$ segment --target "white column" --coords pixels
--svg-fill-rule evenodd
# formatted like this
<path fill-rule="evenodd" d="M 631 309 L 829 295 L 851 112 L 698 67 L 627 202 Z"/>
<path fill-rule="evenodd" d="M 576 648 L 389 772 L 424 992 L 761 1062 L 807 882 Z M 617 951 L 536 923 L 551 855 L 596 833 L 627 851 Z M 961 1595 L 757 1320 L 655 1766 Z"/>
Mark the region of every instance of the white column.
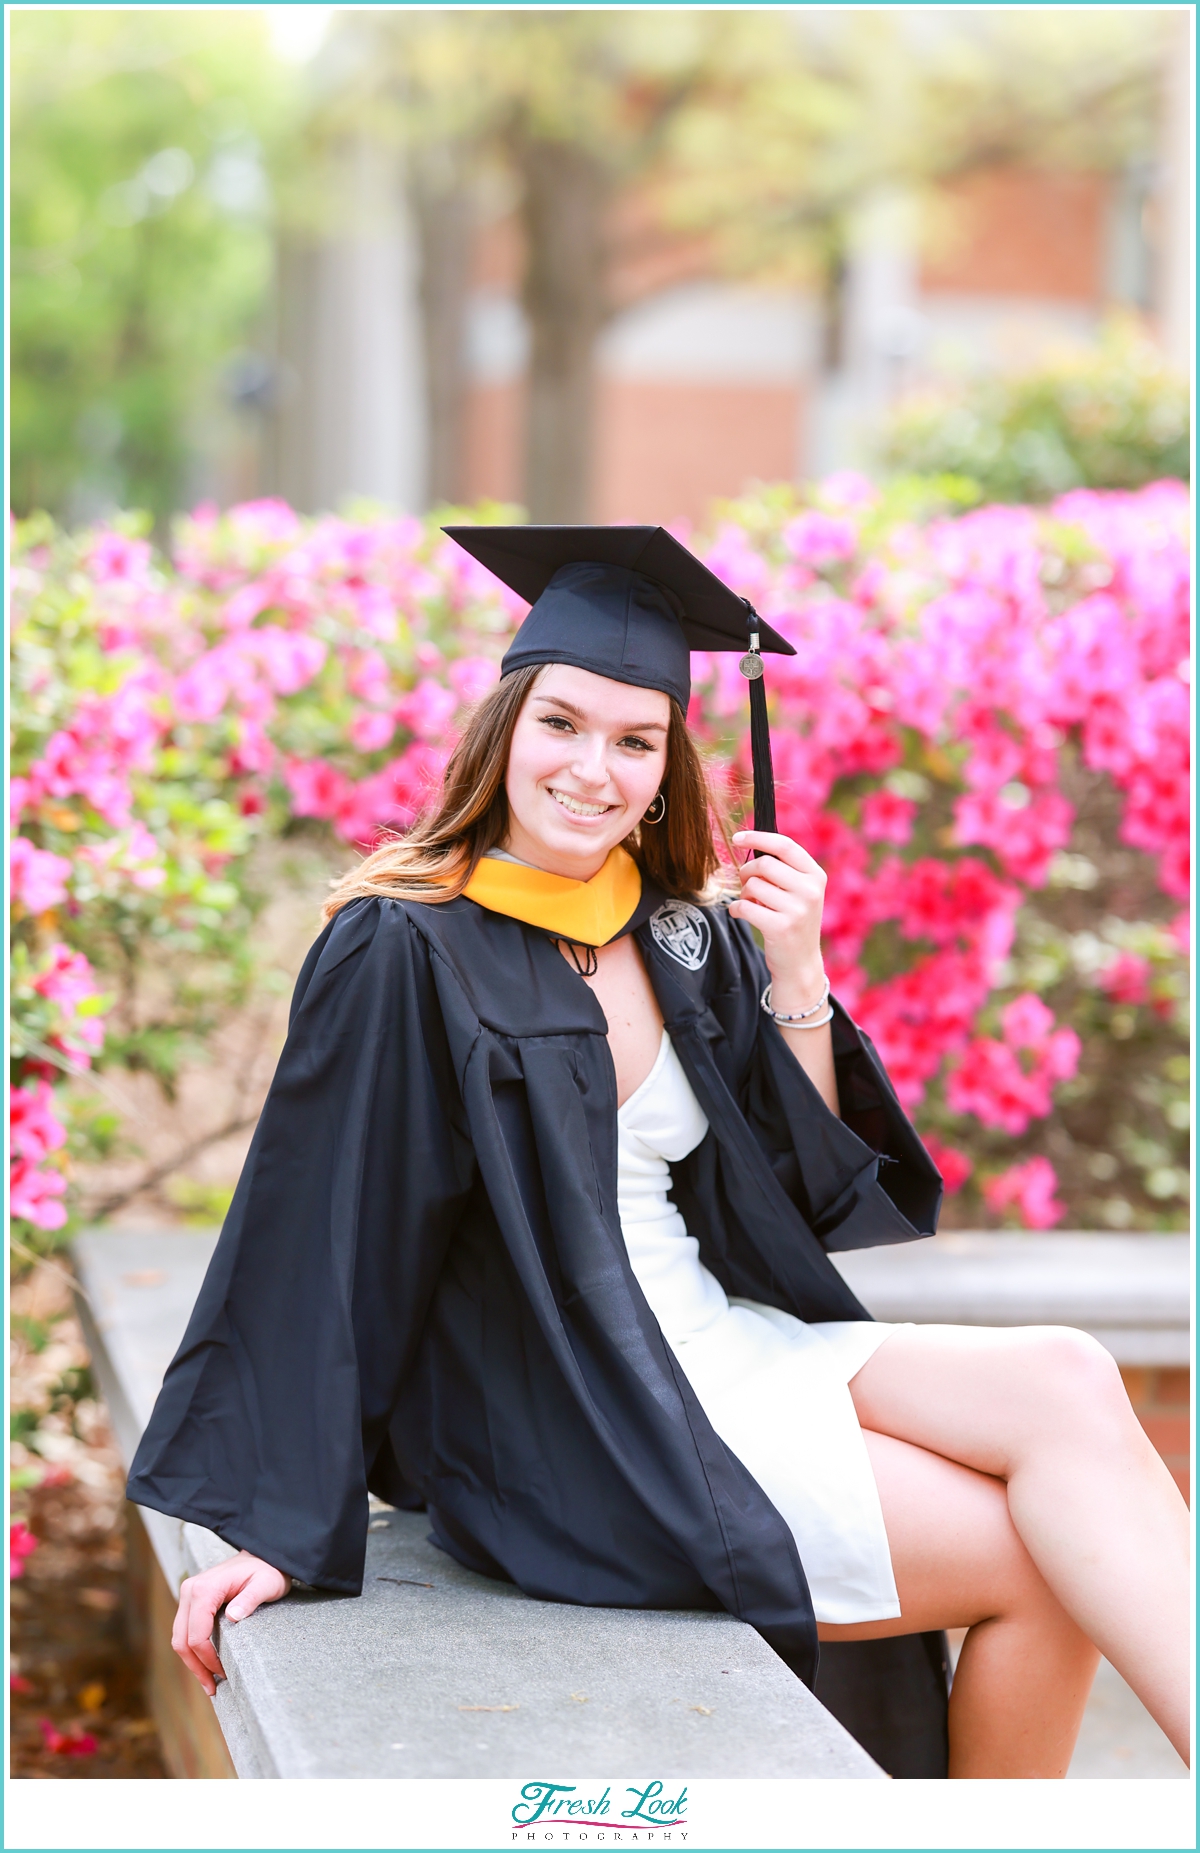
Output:
<path fill-rule="evenodd" d="M 416 511 L 424 506 L 426 442 L 423 363 L 418 292 L 418 246 L 397 154 L 362 135 L 335 150 L 323 182 L 330 203 L 324 233 L 285 255 L 279 280 L 281 390 L 277 421 L 275 474 L 279 491 L 308 512 L 335 509 L 350 498 L 364 497 L 404 511 Z"/>
<path fill-rule="evenodd" d="M 819 476 L 836 469 L 868 466 L 880 421 L 909 380 L 920 347 L 923 323 L 920 310 L 916 209 L 914 200 L 901 190 L 889 188 L 876 191 L 857 214 L 850 228 L 842 366 L 815 380 L 807 472 Z"/>

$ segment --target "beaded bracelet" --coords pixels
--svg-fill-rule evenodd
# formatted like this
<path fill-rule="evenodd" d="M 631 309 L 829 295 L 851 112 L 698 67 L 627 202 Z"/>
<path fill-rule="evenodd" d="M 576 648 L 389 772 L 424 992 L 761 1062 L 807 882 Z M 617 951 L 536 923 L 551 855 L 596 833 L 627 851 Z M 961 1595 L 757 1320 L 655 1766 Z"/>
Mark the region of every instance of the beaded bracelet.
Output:
<path fill-rule="evenodd" d="M 833 1020 L 834 1012 L 830 1002 L 830 982 L 826 975 L 823 991 L 816 1003 L 807 1010 L 791 1015 L 778 1012 L 773 1008 L 772 997 L 773 984 L 769 982 L 760 999 L 760 1007 L 772 1020 L 786 1027 L 812 1029 L 824 1026 Z M 826 1015 L 818 1016 L 819 1012 L 828 1005 Z"/>

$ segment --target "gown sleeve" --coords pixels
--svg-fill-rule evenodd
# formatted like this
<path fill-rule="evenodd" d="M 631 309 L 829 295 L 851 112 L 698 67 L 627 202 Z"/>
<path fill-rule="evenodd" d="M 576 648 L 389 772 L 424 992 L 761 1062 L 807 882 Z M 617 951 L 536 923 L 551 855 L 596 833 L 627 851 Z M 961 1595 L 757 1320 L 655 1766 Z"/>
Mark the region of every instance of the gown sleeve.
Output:
<path fill-rule="evenodd" d="M 758 1004 L 769 975 L 764 956 L 743 921 L 729 921 L 730 947 L 737 970 L 736 1007 L 727 1028 L 736 1049 L 742 1107 L 779 1180 L 828 1253 L 891 1244 L 934 1233 L 942 1199 L 942 1179 L 899 1100 L 873 1043 L 834 998 L 831 1024 L 840 1116 L 831 1112 L 775 1025 Z"/>
<path fill-rule="evenodd" d="M 127 1490 L 132 1501 L 201 1525 L 304 1582 L 353 1595 L 362 1589 L 369 1477 L 402 1381 L 413 1359 L 436 1280 L 473 1178 L 474 1160 L 433 984 L 429 949 L 399 902 L 369 899 L 344 907 L 312 948 L 297 982 L 288 1037 L 200 1295 L 134 1460 Z"/>

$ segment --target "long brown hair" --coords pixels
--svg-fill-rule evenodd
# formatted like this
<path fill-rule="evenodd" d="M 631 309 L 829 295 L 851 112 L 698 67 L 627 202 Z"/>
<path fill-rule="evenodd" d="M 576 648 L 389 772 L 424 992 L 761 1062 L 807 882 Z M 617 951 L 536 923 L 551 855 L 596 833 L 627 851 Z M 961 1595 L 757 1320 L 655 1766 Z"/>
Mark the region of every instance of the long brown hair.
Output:
<path fill-rule="evenodd" d="M 503 844 L 510 823 L 505 779 L 516 721 L 544 665 L 529 665 L 506 676 L 476 706 L 447 765 L 441 797 L 407 834 L 387 839 L 335 885 L 322 910 L 326 921 L 350 901 L 366 896 L 441 903 L 461 893 L 483 855 Z M 639 825 L 624 842 L 648 879 L 673 898 L 712 899 L 722 888 L 714 836 L 718 833 L 729 851 L 729 823 L 723 806 L 718 802 L 680 707 L 671 699 L 665 772 L 661 788 L 667 808 L 659 825 Z"/>

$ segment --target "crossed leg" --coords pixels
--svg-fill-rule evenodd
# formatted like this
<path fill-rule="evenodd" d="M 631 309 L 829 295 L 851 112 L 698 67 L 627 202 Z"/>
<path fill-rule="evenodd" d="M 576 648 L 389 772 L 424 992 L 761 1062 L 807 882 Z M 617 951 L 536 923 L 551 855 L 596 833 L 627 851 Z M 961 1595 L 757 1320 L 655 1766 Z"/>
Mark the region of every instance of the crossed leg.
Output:
<path fill-rule="evenodd" d="M 1093 1339 L 1062 1327 L 992 1329 L 947 1327 L 900 1328 L 850 1383 L 875 1471 L 903 1614 L 901 1620 L 819 1629 L 823 1639 L 857 1639 L 943 1627 L 968 1627 L 950 1708 L 951 1777 L 1060 1776 L 1065 1773 L 1100 1649 L 1122 1673 L 1185 1759 L 1189 1752 L 1189 1576 L 1187 1509 L 1170 1476 L 1139 1427 L 1112 1359 Z"/>

